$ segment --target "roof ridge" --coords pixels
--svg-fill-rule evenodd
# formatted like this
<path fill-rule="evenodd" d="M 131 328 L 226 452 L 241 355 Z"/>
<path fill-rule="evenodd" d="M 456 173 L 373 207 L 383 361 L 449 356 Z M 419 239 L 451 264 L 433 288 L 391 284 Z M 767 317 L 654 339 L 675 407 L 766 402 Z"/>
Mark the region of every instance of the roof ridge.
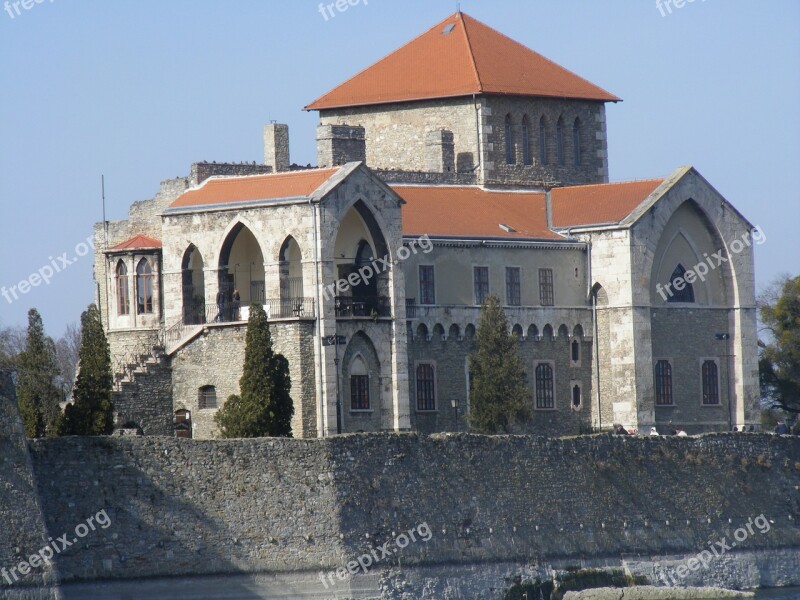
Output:
<path fill-rule="evenodd" d="M 550 191 L 555 192 L 567 190 L 573 190 L 579 188 L 583 188 L 598 187 L 616 185 L 622 185 L 636 183 L 663 182 L 667 179 L 663 177 L 654 177 L 652 178 L 627 180 L 601 183 L 588 184 L 568 185 L 559 187 L 555 187 Z"/>
<path fill-rule="evenodd" d="M 475 76 L 477 86 L 479 93 L 483 94 L 484 90 L 483 86 L 483 82 L 479 72 L 475 55 L 467 27 L 467 21 L 464 17 L 470 17 L 459 11 L 457 17 L 462 25 L 464 38 L 467 46 L 468 52 Z"/>

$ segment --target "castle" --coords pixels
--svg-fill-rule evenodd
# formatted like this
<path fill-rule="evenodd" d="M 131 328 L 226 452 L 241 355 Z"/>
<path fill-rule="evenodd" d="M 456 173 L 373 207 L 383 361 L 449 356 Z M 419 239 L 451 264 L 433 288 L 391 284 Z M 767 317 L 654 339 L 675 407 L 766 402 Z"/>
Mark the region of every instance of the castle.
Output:
<path fill-rule="evenodd" d="M 465 431 L 469 412 L 469 365 L 481 303 L 490 292 L 500 297 L 525 365 L 533 415 L 527 432 L 563 436 L 619 423 L 633 427 L 682 428 L 691 433 L 758 426 L 758 378 L 753 245 L 764 241 L 758 231 L 692 167 L 679 167 L 662 179 L 609 183 L 605 103 L 621 100 L 460 11 L 305 107 L 319 113 L 317 169 L 290 163 L 288 126 L 271 122 L 264 130 L 265 164 L 196 163 L 188 176 L 163 182 L 155 198 L 133 204 L 126 220 L 96 224 L 95 265 L 97 296 L 114 361 L 120 424 L 135 423 L 147 434 L 214 438 L 214 413 L 239 387 L 249 304 L 262 303 L 269 317 L 275 348 L 290 360 L 295 437 L 320 437 L 356 431 Z"/>

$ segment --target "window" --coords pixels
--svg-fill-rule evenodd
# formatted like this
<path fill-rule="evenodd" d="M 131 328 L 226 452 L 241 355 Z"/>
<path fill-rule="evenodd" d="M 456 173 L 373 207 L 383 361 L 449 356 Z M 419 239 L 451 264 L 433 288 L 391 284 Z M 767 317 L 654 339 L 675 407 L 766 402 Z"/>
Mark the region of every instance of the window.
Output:
<path fill-rule="evenodd" d="M 555 408 L 554 399 L 554 389 L 553 370 L 551 365 L 547 363 L 540 363 L 536 366 L 535 373 L 535 397 L 536 409 L 551 409 Z"/>
<path fill-rule="evenodd" d="M 704 405 L 718 405 L 720 402 L 719 395 L 718 374 L 718 370 L 716 362 L 712 360 L 705 360 L 702 365 L 702 389 L 703 399 L 702 401 Z"/>
<path fill-rule="evenodd" d="M 547 126 L 546 121 L 544 116 L 540 118 L 539 129 L 539 145 L 540 165 L 548 165 L 547 148 Z"/>
<path fill-rule="evenodd" d="M 116 270 L 116 286 L 118 310 L 118 315 L 122 316 L 130 314 L 129 290 L 129 285 L 127 268 L 124 262 L 120 260 L 117 265 Z"/>
<path fill-rule="evenodd" d="M 506 297 L 507 305 L 512 306 L 521 306 L 521 269 L 518 267 L 506 267 Z"/>
<path fill-rule="evenodd" d="M 581 390 L 580 385 L 576 383 L 572 388 L 572 408 L 576 409 L 580 408 L 581 402 Z"/>
<path fill-rule="evenodd" d="M 540 304 L 543 306 L 554 306 L 554 301 L 553 278 L 553 273 L 552 269 L 547 268 L 545 269 L 539 269 L 539 282 Z"/>
<path fill-rule="evenodd" d="M 578 340 L 573 340 L 571 347 L 571 360 L 574 364 L 580 362 L 580 344 Z"/>
<path fill-rule="evenodd" d="M 148 314 L 153 313 L 153 276 L 152 269 L 149 263 L 146 259 L 142 259 L 137 268 L 137 314 Z"/>
<path fill-rule="evenodd" d="M 419 268 L 419 278 L 420 304 L 432 305 L 435 304 L 435 289 L 434 266 L 430 265 L 421 265 Z"/>
<path fill-rule="evenodd" d="M 666 406 L 673 405 L 672 382 L 672 371 L 670 362 L 666 360 L 660 360 L 656 362 L 655 371 L 655 401 L 657 406 Z"/>
<path fill-rule="evenodd" d="M 686 271 L 682 264 L 678 264 L 670 277 L 670 283 L 668 287 L 671 286 L 670 294 L 667 301 L 671 303 L 673 302 L 692 303 L 696 302 L 692 284 L 685 281 L 684 277 L 686 273 Z"/>
<path fill-rule="evenodd" d="M 481 305 L 485 304 L 485 300 L 489 293 L 489 272 L 488 267 L 474 267 L 474 281 L 475 303 Z"/>
<path fill-rule="evenodd" d="M 416 382 L 417 410 L 422 411 L 432 411 L 436 409 L 435 398 L 435 385 L 434 368 L 432 364 L 426 363 L 422 363 L 417 366 L 416 373 Z"/>
<path fill-rule="evenodd" d="M 582 162 L 581 141 L 581 123 L 579 118 L 576 118 L 573 124 L 573 144 L 574 162 L 575 166 L 580 166 Z"/>
<path fill-rule="evenodd" d="M 556 144 L 557 164 L 562 167 L 565 163 L 564 146 L 564 125 L 563 118 L 560 117 L 557 122 L 556 129 Z"/>
<path fill-rule="evenodd" d="M 522 141 L 523 163 L 526 165 L 532 165 L 533 163 L 530 144 L 530 123 L 527 115 L 523 117 L 522 128 Z"/>
<path fill-rule="evenodd" d="M 217 408 L 216 390 L 214 386 L 208 385 L 200 388 L 199 387 L 198 404 L 199 409 L 210 409 Z"/>
<path fill-rule="evenodd" d="M 510 114 L 505 117 L 505 156 L 507 164 L 512 165 L 516 163 L 511 116 Z"/>
<path fill-rule="evenodd" d="M 350 382 L 351 410 L 370 410 L 369 381 L 369 375 L 366 365 L 360 356 L 357 356 L 351 364 L 350 371 Z"/>

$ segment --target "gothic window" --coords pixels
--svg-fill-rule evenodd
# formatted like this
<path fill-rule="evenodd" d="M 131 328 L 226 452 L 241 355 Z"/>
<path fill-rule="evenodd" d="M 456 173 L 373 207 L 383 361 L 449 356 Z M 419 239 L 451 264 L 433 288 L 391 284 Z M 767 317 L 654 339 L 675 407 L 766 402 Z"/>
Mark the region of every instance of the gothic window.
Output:
<path fill-rule="evenodd" d="M 523 163 L 526 165 L 532 165 L 533 161 L 530 144 L 530 124 L 528 116 L 525 115 L 522 122 L 522 141 Z"/>
<path fill-rule="evenodd" d="M 488 267 L 474 267 L 474 283 L 475 303 L 479 305 L 483 305 L 489 293 L 489 272 Z"/>
<path fill-rule="evenodd" d="M 435 394 L 435 381 L 434 366 L 429 363 L 419 363 L 416 369 L 416 384 L 417 410 L 422 411 L 432 411 L 436 409 Z"/>
<path fill-rule="evenodd" d="M 682 264 L 678 264 L 670 277 L 671 293 L 668 298 L 668 302 L 683 303 L 695 303 L 695 297 L 692 284 L 685 281 L 684 277 L 686 273 L 686 271 Z"/>
<path fill-rule="evenodd" d="M 512 165 L 516 163 L 515 151 L 514 147 L 513 132 L 511 115 L 510 114 L 505 117 L 505 158 L 507 164 Z"/>
<path fill-rule="evenodd" d="M 216 388 L 210 384 L 199 388 L 198 395 L 198 405 L 199 409 L 212 409 L 217 408 Z"/>
<path fill-rule="evenodd" d="M 575 166 L 580 166 L 582 162 L 581 141 L 581 125 L 580 118 L 576 118 L 573 124 L 573 157 Z"/>
<path fill-rule="evenodd" d="M 547 146 L 547 126 L 546 121 L 544 116 L 542 116 L 539 123 L 539 147 L 540 165 L 548 165 Z"/>
<path fill-rule="evenodd" d="M 369 377 L 366 366 L 360 357 L 356 357 L 351 366 L 350 373 L 351 410 L 370 410 Z"/>
<path fill-rule="evenodd" d="M 421 265 L 419 268 L 419 282 L 420 304 L 431 305 L 435 304 L 435 289 L 434 266 L 430 265 Z"/>
<path fill-rule="evenodd" d="M 539 280 L 540 302 L 542 306 L 554 306 L 554 293 L 553 270 L 548 268 L 539 269 Z"/>
<path fill-rule="evenodd" d="M 117 297 L 118 315 L 123 316 L 131 314 L 130 313 L 129 285 L 127 268 L 124 262 L 120 260 L 117 265 L 116 270 L 116 287 Z"/>
<path fill-rule="evenodd" d="M 582 399 L 581 396 L 581 389 L 578 384 L 574 384 L 572 388 L 572 402 L 573 408 L 577 409 L 580 408 Z"/>
<path fill-rule="evenodd" d="M 712 360 L 705 360 L 702 365 L 702 383 L 703 405 L 716 405 L 720 404 L 718 378 L 718 370 L 716 362 Z"/>
<path fill-rule="evenodd" d="M 537 409 L 551 409 L 555 408 L 554 397 L 554 388 L 553 367 L 548 363 L 540 363 L 536 366 L 535 373 L 535 400 Z"/>
<path fill-rule="evenodd" d="M 562 117 L 559 117 L 556 128 L 556 144 L 557 164 L 562 167 L 565 163 L 564 142 L 564 122 Z"/>
<path fill-rule="evenodd" d="M 506 302 L 508 306 L 521 306 L 521 269 L 518 267 L 506 267 Z"/>
<path fill-rule="evenodd" d="M 153 274 L 152 269 L 147 259 L 142 259 L 137 268 L 137 314 L 149 314 L 153 313 Z"/>
<path fill-rule="evenodd" d="M 673 405 L 672 374 L 671 363 L 667 360 L 658 360 L 655 366 L 655 402 L 657 406 L 668 406 Z"/>

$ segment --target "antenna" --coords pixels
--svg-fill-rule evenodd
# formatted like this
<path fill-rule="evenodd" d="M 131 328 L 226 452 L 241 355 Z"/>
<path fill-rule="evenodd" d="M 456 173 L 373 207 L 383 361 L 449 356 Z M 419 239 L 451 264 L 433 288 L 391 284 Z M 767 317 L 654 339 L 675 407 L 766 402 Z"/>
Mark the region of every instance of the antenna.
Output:
<path fill-rule="evenodd" d="M 461 7 L 460 9 L 461 2 L 459 1 L 455 4 L 457 4 L 457 13 L 461 14 Z"/>
<path fill-rule="evenodd" d="M 105 193 L 104 190 L 104 176 L 105 175 L 101 174 L 101 186 L 102 208 L 103 214 L 104 236 L 105 250 L 109 249 L 108 248 L 108 223 L 106 219 Z"/>

